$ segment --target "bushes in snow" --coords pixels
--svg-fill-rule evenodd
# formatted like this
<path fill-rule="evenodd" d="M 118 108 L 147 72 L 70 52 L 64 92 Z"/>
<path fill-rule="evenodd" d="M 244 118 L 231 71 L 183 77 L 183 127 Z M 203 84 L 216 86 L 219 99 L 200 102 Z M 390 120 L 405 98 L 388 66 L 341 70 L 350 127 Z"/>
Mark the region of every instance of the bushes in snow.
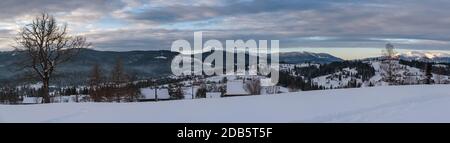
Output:
<path fill-rule="evenodd" d="M 245 83 L 245 88 L 247 92 L 249 92 L 250 95 L 259 95 L 261 94 L 261 90 L 262 88 L 260 83 L 260 79 L 252 79 L 250 80 L 246 80 Z"/>
<path fill-rule="evenodd" d="M 182 89 L 182 85 L 178 83 L 173 83 L 175 84 L 170 84 L 169 87 L 169 94 L 172 100 L 173 99 L 178 100 L 178 99 L 182 99 L 184 98 L 184 94 Z"/>
<path fill-rule="evenodd" d="M 203 85 L 201 86 L 197 89 L 196 96 L 196 98 L 206 98 L 206 95 L 207 91 L 206 86 Z"/>
<path fill-rule="evenodd" d="M 6 87 L 0 87 L 0 103 L 3 104 L 17 104 L 21 102 L 22 100 L 19 95 L 18 90 L 16 88 L 12 88 L 8 86 L 4 86 Z"/>
<path fill-rule="evenodd" d="M 105 80 L 102 74 L 100 66 L 96 64 L 92 67 L 91 74 L 89 78 L 89 82 L 90 86 L 89 90 L 89 94 L 93 102 L 128 102 L 137 101 L 140 94 L 139 89 L 135 84 L 131 82 L 130 77 L 125 71 L 123 65 L 122 61 L 118 58 L 115 65 L 113 71 L 112 69 L 111 75 L 109 80 Z"/>

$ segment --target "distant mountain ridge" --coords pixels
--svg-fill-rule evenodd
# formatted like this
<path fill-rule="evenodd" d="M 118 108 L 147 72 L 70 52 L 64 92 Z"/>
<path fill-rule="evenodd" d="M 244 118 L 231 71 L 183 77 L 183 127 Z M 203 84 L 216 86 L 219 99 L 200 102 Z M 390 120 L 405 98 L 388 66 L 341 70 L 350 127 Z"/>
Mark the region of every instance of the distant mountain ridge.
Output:
<path fill-rule="evenodd" d="M 407 60 L 429 61 L 438 62 L 450 63 L 450 54 L 446 53 L 436 52 L 427 52 L 415 51 L 411 51 L 409 52 L 397 54 L 398 55 L 400 59 Z"/>
<path fill-rule="evenodd" d="M 303 51 L 305 52 L 292 52 L 280 53 L 280 62 L 291 64 L 295 64 L 308 62 L 313 63 L 319 63 L 321 64 L 335 62 L 339 61 L 343 61 L 343 59 L 342 59 L 326 53 L 314 53 Z"/>
<path fill-rule="evenodd" d="M 446 63 L 450 63 L 450 54 L 438 52 L 427 52 L 415 51 L 411 51 L 409 52 L 401 53 L 397 53 L 396 55 L 399 59 L 409 61 L 418 61 L 427 62 Z M 377 57 L 373 57 L 361 59 L 358 60 L 368 61 L 372 60 L 383 59 L 383 56 L 379 56 Z"/>
<path fill-rule="evenodd" d="M 345 61 L 342 59 L 334 56 L 330 54 L 324 53 L 315 53 L 303 51 L 304 52 L 280 52 L 279 55 L 279 61 L 280 63 L 291 64 L 312 63 L 324 64 L 334 62 L 341 61 Z M 194 55 L 203 54 L 203 57 L 205 57 L 213 53 L 211 52 L 206 52 L 202 53 L 197 53 Z M 246 58 L 248 58 L 251 56 L 256 56 L 256 54 L 247 52 L 245 52 Z M 230 53 L 222 51 L 218 51 L 220 52 L 224 52 L 225 59 L 227 55 L 231 57 Z M 270 56 L 266 58 L 270 61 Z"/>
<path fill-rule="evenodd" d="M 109 76 L 109 72 L 112 68 L 117 58 L 122 59 L 124 66 L 128 73 L 131 73 L 139 78 L 158 77 L 170 75 L 172 73 L 170 67 L 173 58 L 180 53 L 165 50 L 157 51 L 128 51 L 124 52 L 108 51 L 99 51 L 91 49 L 81 49 L 80 54 L 68 62 L 63 64 L 59 67 L 57 67 L 56 72 L 57 81 L 64 82 L 70 81 L 71 82 L 86 81 L 92 66 L 99 63 L 105 76 Z M 7 52 L 0 52 L 0 81 L 16 81 L 16 78 L 23 76 L 24 72 L 17 68 L 16 62 L 20 60 L 24 59 L 24 53 L 11 51 Z M 341 61 L 343 60 L 328 54 L 321 53 L 299 52 L 291 52 L 289 53 L 280 53 L 280 62 L 294 64 L 309 62 L 312 63 L 327 63 L 337 61 Z M 203 53 L 204 58 L 212 53 Z M 251 55 L 246 54 L 247 57 Z"/>
<path fill-rule="evenodd" d="M 130 51 L 126 52 L 104 51 L 100 51 L 89 49 L 81 49 L 79 54 L 71 60 L 56 68 L 56 77 L 62 77 L 61 80 L 85 81 L 88 76 L 92 66 L 95 64 L 99 64 L 103 70 L 104 76 L 108 76 L 117 58 L 121 59 L 127 72 L 140 77 L 155 77 L 163 75 L 167 75 L 172 72 L 170 68 L 171 60 L 179 53 L 164 50 L 160 51 Z M 19 71 L 15 62 L 25 58 L 22 52 L 0 52 L 0 80 L 11 80 L 15 78 L 23 76 L 24 71 Z M 66 77 L 72 77 L 69 79 Z"/>

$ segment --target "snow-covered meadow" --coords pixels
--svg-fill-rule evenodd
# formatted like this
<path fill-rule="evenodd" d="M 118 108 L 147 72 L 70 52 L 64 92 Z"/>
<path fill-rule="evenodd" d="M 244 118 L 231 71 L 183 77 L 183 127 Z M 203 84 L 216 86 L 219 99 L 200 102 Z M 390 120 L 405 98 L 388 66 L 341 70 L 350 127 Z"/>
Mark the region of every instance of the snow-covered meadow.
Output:
<path fill-rule="evenodd" d="M 286 93 L 275 95 L 267 95 L 223 98 L 187 100 L 156 102 L 134 103 L 74 103 L 31 105 L 0 105 L 0 122 L 48 122 L 52 123 L 69 122 L 93 122 L 150 123 L 168 123 L 227 122 L 247 122 L 251 123 L 258 122 L 280 123 L 305 122 L 450 122 L 450 98 L 449 85 L 414 85 L 410 86 L 384 86 L 369 88 L 344 89 Z"/>

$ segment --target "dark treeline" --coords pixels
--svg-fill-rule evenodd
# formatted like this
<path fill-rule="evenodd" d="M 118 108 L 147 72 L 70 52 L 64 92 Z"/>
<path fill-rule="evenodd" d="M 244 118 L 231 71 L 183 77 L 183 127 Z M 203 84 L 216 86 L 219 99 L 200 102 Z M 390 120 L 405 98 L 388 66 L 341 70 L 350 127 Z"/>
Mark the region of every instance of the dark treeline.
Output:
<path fill-rule="evenodd" d="M 20 87 L 12 86 L 1 86 L 0 89 L 0 103 L 5 104 L 18 104 L 22 102 L 25 97 L 43 97 L 43 89 L 39 87 L 40 88 L 36 88 L 28 86 L 18 86 Z M 54 98 L 66 96 L 79 95 L 86 95 L 90 92 L 88 92 L 88 88 L 84 87 L 81 87 L 73 86 L 71 87 L 58 88 L 54 87 L 50 88 L 52 98 L 53 97 Z M 79 99 L 74 99 L 77 100 Z"/>
<path fill-rule="evenodd" d="M 18 104 L 22 99 L 19 95 L 18 90 L 17 88 L 13 88 L 8 86 L 2 86 L 4 87 L 0 87 L 0 104 Z"/>
<path fill-rule="evenodd" d="M 410 61 L 406 60 L 400 60 L 399 63 L 403 65 L 407 65 L 408 66 L 417 68 L 422 70 L 425 71 L 428 69 L 431 69 L 431 72 L 437 74 L 450 76 L 450 63 L 443 63 L 427 62 L 414 60 Z M 443 66 L 438 66 L 438 65 L 442 65 Z M 430 65 L 434 65 L 430 67 Z"/>
<path fill-rule="evenodd" d="M 322 88 L 312 83 L 311 80 L 305 80 L 303 77 L 299 76 L 295 76 L 286 71 L 280 71 L 279 85 L 285 87 L 287 87 L 292 90 L 300 90 L 305 91 L 314 90 L 318 90 Z"/>
<path fill-rule="evenodd" d="M 313 83 L 312 79 L 318 77 L 333 74 L 337 72 L 342 72 L 344 68 L 354 69 L 357 71 L 356 73 L 344 72 L 333 78 L 337 78 L 341 81 L 343 77 L 352 77 L 348 84 L 341 88 L 350 88 L 359 87 L 362 85 L 359 83 L 357 83 L 356 79 L 362 79 L 362 81 L 367 81 L 375 75 L 375 69 L 369 64 L 359 61 L 345 61 L 343 62 L 334 62 L 317 66 L 314 65 L 306 67 L 296 67 L 291 70 L 287 71 L 280 71 L 280 77 L 279 84 L 282 86 L 287 87 L 293 90 L 300 90 L 304 91 L 315 90 L 319 90 L 326 89 L 325 87 L 319 86 Z"/>
<path fill-rule="evenodd" d="M 57 100 L 61 97 L 73 97 L 73 102 L 84 102 L 88 101 L 93 102 L 134 102 L 138 100 L 141 94 L 139 88 L 167 88 L 172 99 L 183 99 L 183 94 L 181 88 L 183 86 L 180 81 L 193 80 L 205 77 L 190 76 L 176 77 L 178 78 L 165 77 L 145 79 L 139 80 L 131 74 L 123 69 L 121 61 L 118 61 L 115 71 L 111 71 L 109 75 L 104 75 L 104 73 L 109 73 L 103 71 L 101 66 L 97 65 L 93 66 L 89 77 L 85 77 L 88 86 L 50 86 L 50 95 L 52 99 L 51 102 L 64 102 Z M 12 85 L 8 85 L 4 81 L 0 88 L 0 104 L 20 104 L 27 97 L 43 97 L 43 89 L 37 85 L 31 85 L 27 84 L 19 85 L 16 84 Z"/>
<path fill-rule="evenodd" d="M 333 62 L 328 64 L 324 64 L 319 66 L 297 67 L 296 67 L 292 70 L 296 72 L 296 76 L 301 76 L 309 78 L 315 78 L 317 77 L 335 73 L 345 68 L 355 69 L 357 72 L 354 76 L 362 78 L 364 82 L 365 81 L 369 79 L 375 75 L 375 69 L 370 65 L 366 63 L 359 61 L 346 61 L 342 62 Z"/>

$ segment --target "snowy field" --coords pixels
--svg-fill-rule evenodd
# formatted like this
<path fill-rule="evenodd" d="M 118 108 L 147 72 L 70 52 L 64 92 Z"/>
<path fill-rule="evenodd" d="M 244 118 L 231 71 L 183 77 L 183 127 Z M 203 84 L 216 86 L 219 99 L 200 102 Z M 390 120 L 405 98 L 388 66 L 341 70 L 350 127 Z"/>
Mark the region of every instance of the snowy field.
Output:
<path fill-rule="evenodd" d="M 273 95 L 211 99 L 184 100 L 176 101 L 137 103 L 69 103 L 38 105 L 0 105 L 0 122 L 70 122 L 107 122 L 144 123 L 148 122 L 165 123 L 177 122 L 175 123 L 220 122 L 271 122 L 280 123 L 303 122 L 450 122 L 450 94 L 449 85 L 414 85 L 416 86 L 381 87 L 302 92 Z"/>

